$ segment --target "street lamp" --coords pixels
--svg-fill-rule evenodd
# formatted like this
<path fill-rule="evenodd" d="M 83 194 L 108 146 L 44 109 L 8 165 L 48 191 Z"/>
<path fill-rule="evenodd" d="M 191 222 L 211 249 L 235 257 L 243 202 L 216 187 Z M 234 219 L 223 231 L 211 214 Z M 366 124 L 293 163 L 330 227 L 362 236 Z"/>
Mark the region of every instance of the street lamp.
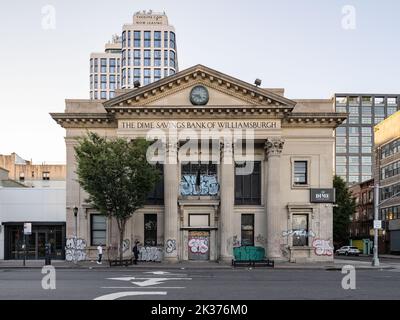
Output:
<path fill-rule="evenodd" d="M 79 209 L 75 206 L 73 209 L 73 211 L 75 219 L 75 237 L 77 237 L 77 218 Z"/>

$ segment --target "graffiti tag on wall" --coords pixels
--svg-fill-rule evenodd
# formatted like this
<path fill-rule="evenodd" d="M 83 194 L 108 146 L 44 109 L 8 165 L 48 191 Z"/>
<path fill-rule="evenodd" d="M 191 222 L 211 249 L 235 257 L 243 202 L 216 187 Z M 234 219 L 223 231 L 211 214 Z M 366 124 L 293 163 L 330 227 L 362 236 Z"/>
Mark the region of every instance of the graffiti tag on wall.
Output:
<path fill-rule="evenodd" d="M 213 196 L 218 195 L 219 189 L 220 187 L 218 183 L 216 175 L 201 175 L 200 180 L 200 186 L 197 188 L 196 183 L 197 178 L 196 175 L 183 175 L 180 185 L 181 195 L 185 196 L 200 195 L 204 195 Z"/>
<path fill-rule="evenodd" d="M 200 237 L 202 238 L 193 238 L 189 241 L 188 245 L 192 253 L 206 254 L 207 253 L 209 249 L 209 245 L 208 238 L 204 238 Z"/>
<path fill-rule="evenodd" d="M 330 241 L 329 240 L 315 239 L 312 244 L 313 247 L 316 255 L 321 256 L 332 256 L 334 248 L 330 245 Z"/>
<path fill-rule="evenodd" d="M 297 236 L 302 237 L 300 236 L 307 237 L 314 237 L 316 236 L 314 232 L 311 230 L 308 231 L 304 229 L 300 230 L 288 230 L 283 232 L 282 235 L 284 237 L 293 236 Z"/>
<path fill-rule="evenodd" d="M 139 261 L 154 262 L 161 262 L 163 258 L 163 248 L 161 247 L 152 247 L 146 246 L 148 247 L 141 247 L 139 253 Z"/>
<path fill-rule="evenodd" d="M 166 246 L 166 251 L 169 255 L 170 254 L 175 251 L 176 251 L 176 240 L 169 239 L 168 241 L 167 239 Z"/>
<path fill-rule="evenodd" d="M 86 260 L 86 251 L 85 253 L 86 245 L 86 240 L 75 237 L 71 237 L 73 238 L 68 238 L 66 241 L 66 260 L 70 262 L 73 261 L 75 262 L 82 261 Z"/>

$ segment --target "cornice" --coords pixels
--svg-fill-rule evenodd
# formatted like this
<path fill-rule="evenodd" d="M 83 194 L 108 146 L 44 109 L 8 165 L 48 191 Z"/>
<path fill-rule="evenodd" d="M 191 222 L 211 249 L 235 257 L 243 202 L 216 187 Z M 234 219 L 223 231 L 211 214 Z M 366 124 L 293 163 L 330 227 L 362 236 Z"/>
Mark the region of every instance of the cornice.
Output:
<path fill-rule="evenodd" d="M 348 115 L 347 113 L 340 113 L 333 112 L 329 113 L 292 113 L 285 118 L 282 122 L 282 128 L 297 127 L 318 127 L 335 128 L 339 126 L 347 119 Z"/>
<path fill-rule="evenodd" d="M 106 113 L 102 114 L 103 113 L 50 113 L 51 117 L 61 126 L 64 128 L 116 128 L 117 124 L 115 121 L 114 116 Z"/>

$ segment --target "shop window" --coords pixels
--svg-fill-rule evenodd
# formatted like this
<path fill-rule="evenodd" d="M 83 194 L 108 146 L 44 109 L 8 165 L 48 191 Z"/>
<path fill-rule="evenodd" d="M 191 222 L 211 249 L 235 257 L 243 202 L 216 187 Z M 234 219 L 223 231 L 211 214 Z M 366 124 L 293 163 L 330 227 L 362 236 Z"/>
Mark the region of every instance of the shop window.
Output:
<path fill-rule="evenodd" d="M 157 246 L 157 214 L 145 214 L 144 217 L 144 245 L 147 246 Z"/>
<path fill-rule="evenodd" d="M 90 225 L 91 231 L 91 246 L 106 245 L 106 216 L 98 214 L 92 214 L 91 217 Z"/>
<path fill-rule="evenodd" d="M 164 168 L 162 164 L 157 164 L 156 167 L 159 171 L 159 176 L 160 178 L 157 183 L 154 189 L 149 194 L 146 201 L 146 204 L 159 205 L 163 205 L 164 203 Z"/>
<path fill-rule="evenodd" d="M 308 246 L 308 235 L 309 231 L 308 226 L 308 215 L 306 214 L 294 214 L 292 217 L 293 242 L 293 246 Z"/>
<path fill-rule="evenodd" d="M 254 214 L 242 214 L 241 217 L 241 245 L 244 246 L 254 246 Z"/>
<path fill-rule="evenodd" d="M 43 180 L 45 181 L 49 181 L 50 179 L 50 172 L 43 172 L 42 177 Z"/>

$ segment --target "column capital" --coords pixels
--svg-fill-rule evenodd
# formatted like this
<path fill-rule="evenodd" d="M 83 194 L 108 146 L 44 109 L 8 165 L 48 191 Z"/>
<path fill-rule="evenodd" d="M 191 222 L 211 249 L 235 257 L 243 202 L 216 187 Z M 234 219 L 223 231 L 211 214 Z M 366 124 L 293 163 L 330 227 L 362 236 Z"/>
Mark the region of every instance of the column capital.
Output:
<path fill-rule="evenodd" d="M 233 162 L 234 144 L 233 142 L 220 142 L 220 154 L 221 164 L 232 164 Z"/>
<path fill-rule="evenodd" d="M 270 138 L 265 141 L 265 145 L 264 150 L 265 148 L 265 155 L 267 159 L 270 156 L 279 156 L 282 152 L 285 141 L 281 138 Z"/>

